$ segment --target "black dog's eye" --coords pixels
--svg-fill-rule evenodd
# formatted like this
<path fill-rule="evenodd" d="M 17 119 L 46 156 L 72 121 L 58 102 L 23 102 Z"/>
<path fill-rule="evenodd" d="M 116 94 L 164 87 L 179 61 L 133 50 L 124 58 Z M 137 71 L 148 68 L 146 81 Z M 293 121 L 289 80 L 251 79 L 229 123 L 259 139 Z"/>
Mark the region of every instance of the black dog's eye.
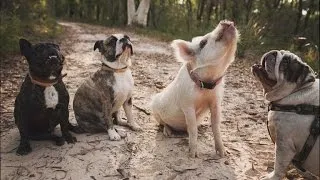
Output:
<path fill-rule="evenodd" d="M 200 49 L 203 49 L 207 43 L 207 41 L 208 40 L 205 39 L 201 40 L 199 45 Z"/>

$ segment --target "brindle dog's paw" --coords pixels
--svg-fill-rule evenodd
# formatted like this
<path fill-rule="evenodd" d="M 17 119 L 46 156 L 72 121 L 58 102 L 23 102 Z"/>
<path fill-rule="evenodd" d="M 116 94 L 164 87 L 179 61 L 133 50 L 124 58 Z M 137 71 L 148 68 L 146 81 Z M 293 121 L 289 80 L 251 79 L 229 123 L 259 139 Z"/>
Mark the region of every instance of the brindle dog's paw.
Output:
<path fill-rule="evenodd" d="M 30 153 L 32 151 L 31 147 L 29 143 L 24 143 L 26 144 L 20 144 L 16 152 L 18 156 L 19 155 L 26 155 Z"/>
<path fill-rule="evenodd" d="M 73 143 L 73 145 L 76 141 L 77 143 L 77 141 L 76 137 L 74 137 L 70 134 L 66 136 L 64 136 L 64 137 L 68 144 Z"/>
<path fill-rule="evenodd" d="M 108 129 L 109 140 L 110 139 L 112 141 L 117 141 L 121 140 L 121 136 L 116 132 L 114 128 L 110 129 Z"/>
<path fill-rule="evenodd" d="M 62 137 L 56 136 L 55 135 L 54 140 L 57 146 L 61 146 L 65 144 L 65 139 Z"/>

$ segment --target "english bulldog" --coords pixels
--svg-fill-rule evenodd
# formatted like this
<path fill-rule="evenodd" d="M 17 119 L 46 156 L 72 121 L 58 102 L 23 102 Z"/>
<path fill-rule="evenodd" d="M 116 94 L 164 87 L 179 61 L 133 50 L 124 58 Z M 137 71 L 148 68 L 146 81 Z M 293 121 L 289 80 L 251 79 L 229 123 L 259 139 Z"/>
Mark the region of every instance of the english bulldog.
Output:
<path fill-rule="evenodd" d="M 307 170 L 315 175 L 319 176 L 319 131 L 319 127 L 312 130 L 318 131 L 313 133 L 312 137 L 314 141 L 310 145 L 305 143 L 309 136 L 314 123 L 319 123 L 319 79 L 315 79 L 315 74 L 311 68 L 296 55 L 288 51 L 280 50 L 273 50 L 263 55 L 261 59 L 261 64 L 256 64 L 252 66 L 252 73 L 262 84 L 266 100 L 270 101 L 270 110 L 268 113 L 268 124 L 271 136 L 275 143 L 275 160 L 274 171 L 264 177 L 265 180 L 277 180 L 284 177 L 288 166 L 298 155 L 298 153 L 305 151 L 305 147 L 309 146 L 310 152 L 303 163 L 298 162 L 303 169 Z"/>
<path fill-rule="evenodd" d="M 121 139 L 121 137 L 114 127 L 114 122 L 120 125 L 127 125 L 134 130 L 141 130 L 140 126 L 134 121 L 132 113 L 132 94 L 134 83 L 130 68 L 131 64 L 131 56 L 133 53 L 133 48 L 130 39 L 127 35 L 119 34 L 113 34 L 105 40 L 99 40 L 94 45 L 94 50 L 98 49 L 102 56 L 101 62 L 102 62 L 101 68 L 83 82 L 76 92 L 73 103 L 73 107 L 76 119 L 80 127 L 86 132 L 92 133 L 107 132 L 110 140 L 117 141 Z M 127 121 L 122 120 L 119 115 L 119 111 L 122 106 L 127 117 Z"/>
<path fill-rule="evenodd" d="M 211 123 L 215 144 L 216 151 L 223 157 L 225 152 L 220 133 L 220 122 L 222 121 L 221 106 L 221 102 L 223 97 L 224 85 L 224 76 L 228 67 L 235 60 L 235 53 L 237 48 L 238 32 L 232 21 L 221 21 L 213 31 L 205 35 L 193 38 L 191 42 L 180 40 L 174 40 L 171 44 L 174 50 L 177 59 L 183 63 L 183 64 L 174 80 L 161 92 L 154 96 L 151 105 L 152 112 L 154 117 L 164 128 L 163 132 L 165 136 L 171 136 L 173 131 L 187 131 L 189 135 L 189 150 L 191 158 L 197 156 L 197 147 L 198 127 L 204 114 L 210 110 L 211 114 Z"/>
<path fill-rule="evenodd" d="M 57 145 L 63 145 L 65 140 L 69 143 L 75 143 L 77 139 L 70 134 L 69 130 L 78 131 L 79 129 L 75 126 L 71 125 L 68 120 L 69 116 L 68 103 L 69 105 L 69 95 L 62 78 L 65 76 L 61 74 L 63 67 L 64 57 L 61 53 L 58 45 L 51 43 L 40 43 L 33 45 L 28 41 L 24 39 L 20 39 L 19 42 L 21 54 L 26 57 L 29 67 L 29 71 L 22 85 L 19 93 L 16 98 L 15 103 L 14 114 L 15 122 L 18 127 L 21 137 L 20 144 L 17 150 L 17 155 L 26 155 L 32 151 L 29 140 L 54 140 Z M 55 127 L 60 124 L 63 138 L 53 134 Z"/>

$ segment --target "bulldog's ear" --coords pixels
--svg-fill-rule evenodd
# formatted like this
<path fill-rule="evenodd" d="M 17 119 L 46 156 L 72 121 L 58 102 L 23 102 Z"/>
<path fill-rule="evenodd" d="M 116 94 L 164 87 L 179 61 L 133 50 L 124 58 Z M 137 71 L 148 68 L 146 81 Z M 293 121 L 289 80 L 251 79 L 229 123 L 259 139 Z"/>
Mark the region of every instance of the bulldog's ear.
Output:
<path fill-rule="evenodd" d="M 94 45 L 94 52 L 98 47 L 99 52 L 103 52 L 103 40 L 98 40 L 100 41 L 96 41 Z"/>
<path fill-rule="evenodd" d="M 176 56 L 178 60 L 178 61 L 182 62 L 187 61 L 191 61 L 195 59 L 195 53 L 193 49 L 191 47 L 191 43 L 183 40 L 174 40 L 171 44 L 171 45 L 173 48 Z"/>
<path fill-rule="evenodd" d="M 25 39 L 20 39 L 19 42 L 20 50 L 21 54 L 27 58 L 31 56 L 32 54 L 32 44 L 28 41 Z"/>
<path fill-rule="evenodd" d="M 286 80 L 289 82 L 295 83 L 300 87 L 308 83 L 316 81 L 315 80 L 315 74 L 311 67 L 309 66 L 305 63 L 301 61 L 299 57 L 295 57 L 295 58 L 290 59 L 287 70 L 285 71 L 284 75 Z"/>

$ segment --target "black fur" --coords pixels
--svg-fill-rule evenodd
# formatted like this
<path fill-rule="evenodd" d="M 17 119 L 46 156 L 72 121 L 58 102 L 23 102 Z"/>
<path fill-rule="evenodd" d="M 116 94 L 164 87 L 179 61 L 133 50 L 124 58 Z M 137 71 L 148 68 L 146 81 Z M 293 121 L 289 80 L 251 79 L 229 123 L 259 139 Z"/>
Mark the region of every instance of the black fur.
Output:
<path fill-rule="evenodd" d="M 14 114 L 15 122 L 18 127 L 20 133 L 21 139 L 17 152 L 20 155 L 25 155 L 31 152 L 31 147 L 28 139 L 41 140 L 54 140 L 57 145 L 64 145 L 64 138 L 68 143 L 72 143 L 76 142 L 76 138 L 69 133 L 69 129 L 72 129 L 76 131 L 76 127 L 72 126 L 68 121 L 69 115 L 68 107 L 69 101 L 69 94 L 62 80 L 63 79 L 57 79 L 58 81 L 54 86 L 58 94 L 58 103 L 55 109 L 46 107 L 44 95 L 45 87 L 40 86 L 32 83 L 29 75 L 27 75 L 16 98 L 15 103 Z M 62 66 L 64 59 L 59 50 L 59 46 L 51 43 L 41 43 L 33 45 L 24 39 L 20 39 L 20 48 L 21 52 L 27 59 L 31 75 L 36 76 L 46 81 L 50 75 L 61 76 Z M 53 135 L 53 129 L 60 123 L 63 138 Z M 49 58 L 49 56 L 53 56 L 53 58 Z"/>

